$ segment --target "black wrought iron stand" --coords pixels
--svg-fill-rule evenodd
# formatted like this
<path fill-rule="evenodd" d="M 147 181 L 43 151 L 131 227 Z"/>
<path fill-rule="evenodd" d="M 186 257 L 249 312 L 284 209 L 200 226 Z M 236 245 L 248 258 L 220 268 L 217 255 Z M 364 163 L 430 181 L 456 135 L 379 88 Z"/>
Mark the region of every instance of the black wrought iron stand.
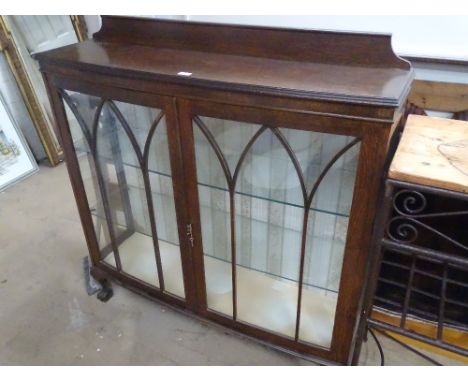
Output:
<path fill-rule="evenodd" d="M 468 194 L 390 179 L 385 182 L 385 191 L 376 234 L 376 252 L 378 257 L 372 267 L 368 298 L 367 327 L 393 332 L 468 357 L 468 348 L 455 345 L 448 339 L 450 331 L 468 331 Z M 407 320 L 423 322 L 429 329 L 427 333 L 420 333 Z M 383 312 L 387 315 L 395 318 L 392 323 L 377 318 L 370 313 L 375 310 Z"/>

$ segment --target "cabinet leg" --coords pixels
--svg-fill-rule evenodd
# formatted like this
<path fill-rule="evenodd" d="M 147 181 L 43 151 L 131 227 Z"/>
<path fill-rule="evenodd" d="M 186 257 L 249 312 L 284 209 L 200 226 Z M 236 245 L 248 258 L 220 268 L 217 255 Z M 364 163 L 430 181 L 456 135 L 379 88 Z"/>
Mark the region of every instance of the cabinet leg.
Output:
<path fill-rule="evenodd" d="M 103 302 L 107 302 L 113 295 L 113 290 L 108 280 L 105 280 L 101 281 L 102 288 L 97 294 L 97 299 Z"/>
<path fill-rule="evenodd" d="M 103 302 L 107 302 L 113 295 L 113 290 L 110 283 L 103 272 L 97 268 L 91 266 L 89 259 L 87 256 L 84 259 L 84 269 L 86 285 L 86 289 L 89 296 L 97 293 L 97 298 Z"/>

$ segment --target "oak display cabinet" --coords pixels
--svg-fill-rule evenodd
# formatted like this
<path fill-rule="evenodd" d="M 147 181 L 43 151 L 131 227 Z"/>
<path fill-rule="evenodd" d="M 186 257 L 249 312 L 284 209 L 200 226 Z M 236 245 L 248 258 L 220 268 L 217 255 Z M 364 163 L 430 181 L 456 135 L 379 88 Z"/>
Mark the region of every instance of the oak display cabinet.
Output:
<path fill-rule="evenodd" d="M 371 236 L 381 175 L 391 134 L 400 117 L 412 79 L 411 66 L 391 51 L 390 36 L 154 20 L 125 17 L 102 17 L 102 29 L 90 40 L 37 55 L 50 97 L 91 258 L 93 275 L 101 281 L 111 278 L 132 289 L 248 335 L 276 347 L 331 364 L 355 364 L 361 339 L 359 325 Z"/>

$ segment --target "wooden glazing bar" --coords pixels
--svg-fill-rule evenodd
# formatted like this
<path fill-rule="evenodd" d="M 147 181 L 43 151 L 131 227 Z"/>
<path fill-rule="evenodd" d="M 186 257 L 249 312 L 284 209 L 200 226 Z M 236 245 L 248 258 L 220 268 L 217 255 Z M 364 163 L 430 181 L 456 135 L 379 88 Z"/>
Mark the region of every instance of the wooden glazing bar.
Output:
<path fill-rule="evenodd" d="M 141 168 L 144 182 L 145 192 L 147 202 L 153 246 L 154 248 L 159 284 L 159 288 L 162 293 L 165 289 L 164 276 L 162 267 L 162 263 L 159 245 L 154 205 L 152 197 L 151 186 L 149 175 L 149 150 L 154 133 L 159 123 L 164 115 L 161 111 L 151 126 L 149 132 L 144 148 L 142 159 L 143 164 Z"/>
<path fill-rule="evenodd" d="M 117 242 L 117 246 L 119 246 L 133 234 L 134 232 L 129 230 L 125 230 L 123 233 L 116 238 Z M 103 258 L 105 257 L 113 251 L 112 243 L 109 243 L 100 250 L 101 254 Z"/>
<path fill-rule="evenodd" d="M 236 321 L 237 319 L 237 292 L 236 273 L 237 263 L 236 248 L 235 213 L 235 199 L 233 190 L 231 190 L 229 194 L 230 204 L 230 223 L 231 245 L 231 266 L 232 288 L 232 293 L 233 315 L 233 320 Z"/>
<path fill-rule="evenodd" d="M 134 220 L 131 205 L 128 186 L 126 177 L 125 166 L 122 159 L 122 151 L 118 134 L 117 128 L 112 128 L 109 136 L 112 155 L 112 164 L 114 165 L 117 178 L 119 192 L 122 199 L 122 204 L 126 225 L 130 230 L 135 231 L 134 226 Z M 109 122 L 114 123 L 113 116 L 109 113 L 108 117 Z M 114 215 L 117 211 L 113 211 Z"/>
<path fill-rule="evenodd" d="M 159 246 L 157 229 L 156 224 L 154 207 L 151 192 L 151 188 L 149 176 L 147 169 L 142 169 L 145 192 L 147 203 L 149 219 L 150 219 L 150 224 L 152 239 L 155 254 L 155 258 L 157 266 L 157 270 L 159 282 L 159 287 L 161 291 L 165 291 L 164 277 L 162 268 L 162 264 L 160 250 Z"/>
<path fill-rule="evenodd" d="M 74 115 L 77 120 L 79 126 L 85 138 L 89 148 L 91 147 L 91 140 L 92 140 L 89 128 L 76 107 L 71 98 L 65 91 L 59 90 L 59 92 L 66 105 L 68 106 Z"/>
<path fill-rule="evenodd" d="M 303 279 L 305 256 L 305 252 L 307 236 L 307 227 L 310 208 L 314 197 L 323 179 L 331 168 L 343 154 L 356 144 L 360 142 L 360 138 L 355 138 L 336 153 L 332 159 L 328 163 L 317 178 L 312 188 L 307 200 L 305 200 L 304 211 L 303 232 L 302 237 L 299 276 L 299 285 L 297 309 L 296 321 L 295 340 L 298 341 L 300 326 L 300 319 L 302 299 Z"/>
<path fill-rule="evenodd" d="M 247 144 L 241 153 L 232 178 L 232 182 L 231 186 L 233 193 L 235 190 L 236 182 L 243 162 L 248 152 L 253 145 L 257 139 L 267 128 L 267 126 L 262 126 L 252 137 Z"/>
<path fill-rule="evenodd" d="M 232 184 L 232 178 L 229 166 L 221 150 L 215 139 L 208 128 L 200 118 L 197 116 L 192 119 L 198 127 L 205 136 L 209 143 L 212 147 L 219 161 L 225 175 L 228 185 Z"/>
<path fill-rule="evenodd" d="M 109 190 L 107 190 L 103 177 L 102 170 L 98 159 L 99 157 L 97 146 L 97 132 L 101 111 L 106 101 L 102 100 L 101 101 L 96 110 L 91 128 L 92 143 L 90 147 L 95 165 L 97 178 L 103 204 L 105 217 L 107 222 L 111 244 L 115 259 L 117 269 L 118 273 L 122 271 L 122 266 L 116 238 L 115 234 L 116 234 L 111 214 L 111 209 L 108 197 Z"/>
<path fill-rule="evenodd" d="M 138 143 L 128 123 L 116 105 L 111 101 L 109 101 L 111 108 L 120 122 L 130 141 L 138 161 L 139 162 L 144 184 L 145 192 L 145 196 L 147 204 L 153 245 L 155 254 L 155 259 L 157 266 L 157 270 L 160 290 L 164 291 L 165 288 L 161 257 L 158 240 L 155 216 L 154 215 L 154 209 L 151 192 L 148 169 L 143 156 L 140 150 Z M 153 127 L 154 123 L 153 122 L 151 127 Z"/>
<path fill-rule="evenodd" d="M 106 191 L 103 172 L 98 162 L 98 158 L 96 150 L 96 139 L 95 132 L 99 123 L 99 117 L 105 101 L 101 101 L 96 110 L 93 120 L 93 124 L 89 129 L 78 110 L 76 108 L 71 99 L 65 91 L 59 91 L 62 98 L 75 116 L 84 136 L 87 142 L 94 164 L 97 181 L 97 187 L 99 191 L 103 205 L 106 223 L 107 224 L 111 243 L 103 249 L 101 251 L 101 255 L 105 256 L 106 253 L 110 253 L 110 248 L 115 255 L 116 266 L 118 271 L 121 271 L 121 266 L 120 257 L 118 252 L 119 238 L 116 238 L 111 213 L 110 205 Z M 123 237 L 127 237 L 124 234 Z"/>
<path fill-rule="evenodd" d="M 233 294 L 232 292 L 233 306 L 233 321 L 237 320 L 237 271 L 236 273 L 237 265 L 237 255 L 235 217 L 235 194 L 236 182 L 243 162 L 248 152 L 258 137 L 266 130 L 267 126 L 262 126 L 253 136 L 242 151 L 235 169 L 232 179 L 228 180 L 229 186 L 230 208 L 230 218 L 231 240 L 231 248 L 232 286 Z"/>
<path fill-rule="evenodd" d="M 307 230 L 309 213 L 309 209 L 307 209 L 307 203 L 305 203 L 304 211 L 302 232 L 301 243 L 301 253 L 299 271 L 298 297 L 297 304 L 296 318 L 295 337 L 296 343 L 299 339 L 300 321 L 301 315 L 302 294 L 303 284 L 303 279 L 305 256 L 305 252 L 307 237 Z"/>
<path fill-rule="evenodd" d="M 278 128 L 272 126 L 271 131 L 273 132 L 285 149 L 292 162 L 298 177 L 300 183 L 304 206 L 305 206 L 307 198 L 307 192 L 306 188 L 305 179 L 298 160 L 292 148 L 287 140 Z"/>

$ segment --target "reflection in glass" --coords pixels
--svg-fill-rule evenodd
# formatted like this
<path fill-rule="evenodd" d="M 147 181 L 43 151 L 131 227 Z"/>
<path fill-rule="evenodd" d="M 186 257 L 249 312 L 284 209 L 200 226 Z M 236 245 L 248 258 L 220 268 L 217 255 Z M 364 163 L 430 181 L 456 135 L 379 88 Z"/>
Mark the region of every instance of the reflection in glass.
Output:
<path fill-rule="evenodd" d="M 316 190 L 308 216 L 305 257 L 304 261 L 303 286 L 299 333 L 299 340 L 327 347 L 331 345 L 332 335 L 345 246 L 348 228 L 349 217 L 352 201 L 360 144 L 348 138 L 344 143 L 344 147 L 349 147 L 344 154 L 339 157 L 329 169 Z"/>
<path fill-rule="evenodd" d="M 148 164 L 148 171 L 152 202 L 155 213 L 156 226 L 161 256 L 162 269 L 165 281 L 165 290 L 179 297 L 185 297 L 183 281 L 182 266 L 176 214 L 169 153 L 169 144 L 165 119 L 164 117 L 159 123 L 154 131 L 149 149 Z"/>
<path fill-rule="evenodd" d="M 199 129 L 194 129 L 194 133 L 198 179 L 198 188 L 202 234 L 204 249 L 205 278 L 208 308 L 232 317 L 233 312 L 232 297 L 233 299 L 232 283 L 230 206 L 229 196 L 226 191 L 228 185 L 221 165 L 217 158 L 215 153 L 207 142 L 205 137 Z"/>
<path fill-rule="evenodd" d="M 336 303 L 346 238 L 348 220 L 352 199 L 359 148 L 358 140 L 352 137 L 283 128 L 277 128 L 197 116 L 194 120 L 194 131 L 205 268 L 208 308 L 231 316 L 235 319 L 290 338 L 326 347 L 330 346 L 335 316 Z M 301 271 L 304 284 L 300 287 Z M 301 255 L 305 259 L 301 268 Z M 298 307 L 301 316 L 298 322 Z"/>
<path fill-rule="evenodd" d="M 76 98 L 70 98 L 68 102 L 73 102 L 73 106 L 82 114 L 81 127 L 67 103 L 65 103 L 65 110 L 69 124 L 70 131 L 74 146 L 83 184 L 91 210 L 97 240 L 102 257 L 108 256 L 113 257 L 111 253 L 111 242 L 107 223 L 104 217 L 104 208 L 101 195 L 99 189 L 98 180 L 95 169 L 95 162 L 90 150 L 91 139 L 90 128 L 92 124 L 92 118 L 100 99 L 93 97 L 87 99 L 76 93 Z"/>
<path fill-rule="evenodd" d="M 96 97 L 65 90 L 62 94 L 65 102 L 75 150 L 79 159 L 82 176 L 89 178 L 86 174 L 91 173 L 93 182 L 85 182 L 85 187 L 92 215 L 96 224 L 95 229 L 100 245 L 103 261 L 122 272 L 179 297 L 185 297 L 171 174 L 166 126 L 163 113 L 157 109 L 116 101 L 103 101 Z M 87 167 L 81 164 L 81 157 L 87 159 Z"/>
<path fill-rule="evenodd" d="M 243 321 L 289 337 L 294 337 L 297 308 L 301 237 L 300 230 L 303 217 L 303 210 L 286 203 L 301 204 L 302 195 L 300 181 L 286 150 L 272 130 L 268 128 L 253 143 L 240 166 L 238 181 L 235 188 L 236 194 L 236 205 L 237 280 L 238 290 L 237 294 L 238 320 Z M 283 257 L 283 253 L 287 253 L 287 257 Z"/>

